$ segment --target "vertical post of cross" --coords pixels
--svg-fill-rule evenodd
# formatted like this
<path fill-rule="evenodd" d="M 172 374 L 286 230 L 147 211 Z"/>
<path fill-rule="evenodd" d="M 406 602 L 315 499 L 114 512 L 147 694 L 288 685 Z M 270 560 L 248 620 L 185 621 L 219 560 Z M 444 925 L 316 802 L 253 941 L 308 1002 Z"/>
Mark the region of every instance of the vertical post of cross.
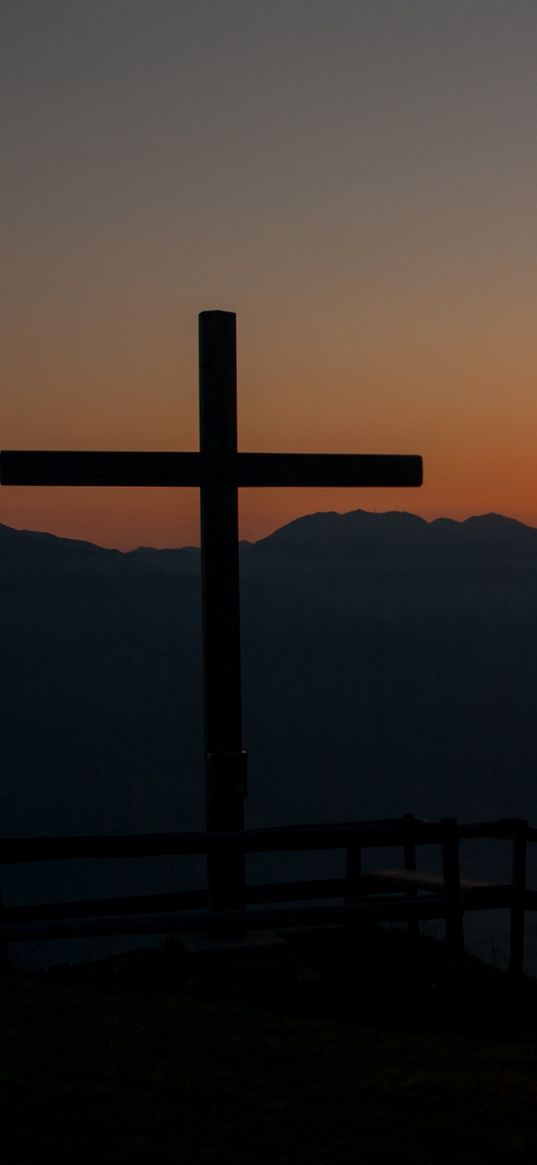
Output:
<path fill-rule="evenodd" d="M 246 789 L 246 755 L 243 750 L 242 731 L 238 523 L 238 490 L 231 472 L 227 481 L 221 469 L 228 460 L 231 467 L 237 452 L 236 319 L 234 312 L 206 311 L 199 318 L 200 416 L 200 452 L 214 463 L 219 481 L 213 484 L 207 474 L 201 488 L 201 528 L 206 774 L 207 830 L 221 832 L 242 830 L 244 825 L 243 801 Z M 208 855 L 209 905 L 211 909 L 240 909 L 244 904 L 244 855 L 221 852 Z"/>

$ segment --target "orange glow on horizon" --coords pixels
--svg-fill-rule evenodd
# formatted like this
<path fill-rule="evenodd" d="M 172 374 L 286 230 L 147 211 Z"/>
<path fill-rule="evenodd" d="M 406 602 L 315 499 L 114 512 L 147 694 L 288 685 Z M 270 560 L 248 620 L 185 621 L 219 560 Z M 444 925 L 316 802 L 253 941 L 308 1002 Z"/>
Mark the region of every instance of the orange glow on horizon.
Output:
<path fill-rule="evenodd" d="M 43 531 L 62 537 L 82 540 L 125 551 L 143 545 L 158 548 L 175 548 L 187 545 L 199 546 L 199 499 L 197 490 L 99 489 L 43 489 L 16 487 L 2 487 L 2 523 L 20 529 Z M 244 490 L 239 493 L 240 538 L 254 542 L 302 515 L 322 511 L 346 512 L 361 509 L 378 512 L 399 511 L 414 513 L 429 521 L 439 517 L 450 517 L 461 521 L 476 514 L 498 512 L 532 526 L 537 526 L 537 513 L 512 505 L 502 506 L 500 497 L 477 490 L 472 504 L 462 495 L 439 506 L 421 504 L 420 490 L 334 490 Z"/>
<path fill-rule="evenodd" d="M 424 460 L 424 485 L 419 489 L 259 489 L 240 492 L 240 537 L 255 541 L 300 515 L 321 510 L 405 510 L 426 518 L 449 517 L 461 520 L 474 514 L 495 511 L 537 526 L 537 471 L 533 436 L 537 430 L 537 403 L 530 392 L 531 362 L 527 351 L 510 394 L 502 389 L 505 359 L 493 375 L 489 360 L 467 354 L 466 366 L 445 365 L 435 374 L 432 361 L 398 349 L 376 365 L 364 356 L 362 368 L 351 341 L 347 369 L 327 383 L 328 369 L 312 370 L 308 358 L 302 380 L 289 379 L 297 357 L 286 348 L 269 358 L 245 336 L 243 359 L 239 359 L 239 447 L 244 450 L 313 452 L 420 453 Z M 196 449 L 198 444 L 196 362 L 191 335 L 187 358 L 174 369 L 171 357 L 158 367 L 158 392 L 149 392 L 149 361 L 128 375 L 116 368 L 117 381 L 95 391 L 80 378 L 74 398 L 50 372 L 34 397 L 33 410 L 25 412 L 12 396 L 13 407 L 3 427 L 2 444 L 5 448 Z M 89 489 L 2 487 L 0 491 L 0 522 L 18 528 L 34 529 L 123 549 L 144 545 L 163 547 L 199 544 L 199 500 L 197 490 Z M 127 379 L 128 389 L 118 392 L 117 383 Z M 351 355 L 358 371 L 351 377 Z"/>
<path fill-rule="evenodd" d="M 323 510 L 406 510 L 430 520 L 439 517 L 463 518 L 492 510 L 537 526 L 537 471 L 534 438 L 537 428 L 537 396 L 533 390 L 537 361 L 529 330 L 529 310 L 514 312 L 484 337 L 484 318 L 474 317 L 474 331 L 460 317 L 447 345 L 444 321 L 427 310 L 428 333 L 423 334 L 424 293 L 408 303 L 401 319 L 393 302 L 387 343 L 384 304 L 369 305 L 369 317 L 354 324 L 331 309 L 324 333 L 318 333 L 305 311 L 291 321 L 284 307 L 261 327 L 263 318 L 244 302 L 238 305 L 238 421 L 240 450 L 422 454 L 425 463 L 422 489 L 241 490 L 240 499 L 240 537 L 255 541 L 302 514 Z M 198 448 L 197 321 L 193 310 L 158 326 L 117 301 L 115 329 L 100 317 L 98 346 L 82 320 L 80 305 L 69 321 L 68 343 L 55 345 L 38 329 L 12 346 L 2 416 L 1 444 L 3 448 L 185 450 Z M 144 545 L 163 546 L 199 545 L 199 502 L 196 490 L 42 489 L 0 488 L 0 522 L 14 527 L 40 530 L 123 549 Z"/>

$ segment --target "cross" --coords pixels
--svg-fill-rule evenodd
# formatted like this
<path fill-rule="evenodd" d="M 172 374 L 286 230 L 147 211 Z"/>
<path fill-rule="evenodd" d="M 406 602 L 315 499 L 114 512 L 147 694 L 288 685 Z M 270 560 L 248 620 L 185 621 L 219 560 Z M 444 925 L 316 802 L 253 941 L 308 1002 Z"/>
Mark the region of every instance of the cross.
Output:
<path fill-rule="evenodd" d="M 200 487 L 201 506 L 201 538 L 207 829 L 211 831 L 239 831 L 244 827 L 243 801 L 246 794 L 246 758 L 242 737 L 238 525 L 238 487 L 419 486 L 422 482 L 422 462 L 419 456 L 332 454 L 261 454 L 237 452 L 236 371 L 236 316 L 232 312 L 206 311 L 199 316 L 200 452 L 127 452 L 1 451 L 0 456 L 0 484 L 15 486 L 79 486 Z M 213 909 L 240 909 L 244 904 L 244 855 L 213 854 L 208 860 L 209 905 Z"/>

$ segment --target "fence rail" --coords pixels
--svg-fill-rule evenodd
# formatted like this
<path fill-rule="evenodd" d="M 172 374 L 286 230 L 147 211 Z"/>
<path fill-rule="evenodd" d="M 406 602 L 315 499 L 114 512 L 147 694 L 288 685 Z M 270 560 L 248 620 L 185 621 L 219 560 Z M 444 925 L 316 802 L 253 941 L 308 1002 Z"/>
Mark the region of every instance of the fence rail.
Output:
<path fill-rule="evenodd" d="M 524 964 L 524 921 L 527 910 L 537 910 L 537 891 L 526 887 L 527 843 L 537 840 L 537 830 L 519 817 L 459 824 L 454 818 L 426 822 L 408 814 L 402 818 L 339 824 L 274 827 L 223 834 L 203 832 L 102 836 L 19 838 L 0 839 L 0 864 L 11 865 L 53 861 L 237 853 L 265 853 L 340 850 L 346 853 L 346 877 L 245 885 L 244 910 L 209 910 L 207 889 L 143 895 L 14 906 L 0 902 L 0 945 L 6 953 L 8 943 L 103 934 L 179 933 L 193 930 L 279 928 L 340 923 L 355 925 L 365 921 L 406 921 L 412 934 L 417 932 L 421 920 L 444 919 L 454 969 L 464 949 L 463 917 L 466 910 L 510 909 L 510 970 L 521 975 Z M 512 881 L 478 882 L 460 878 L 459 843 L 476 839 L 506 841 L 512 844 Z M 404 866 L 371 871 L 363 870 L 363 850 L 400 847 Z M 421 846 L 439 846 L 442 874 L 420 870 L 418 856 Z"/>
<path fill-rule="evenodd" d="M 359 845 L 365 848 L 410 844 L 427 845 L 442 843 L 449 829 L 455 830 L 459 839 L 482 838 L 513 839 L 523 835 L 528 840 L 537 840 L 537 831 L 520 818 L 509 818 L 486 822 L 459 824 L 452 818 L 436 821 L 425 821 L 412 817 L 355 823 L 274 827 L 213 834 L 205 831 L 146 834 L 14 838 L 0 839 L 0 865 L 56 860 L 207 854 L 222 851 L 251 853 L 311 850 L 343 849 L 351 845 Z"/>

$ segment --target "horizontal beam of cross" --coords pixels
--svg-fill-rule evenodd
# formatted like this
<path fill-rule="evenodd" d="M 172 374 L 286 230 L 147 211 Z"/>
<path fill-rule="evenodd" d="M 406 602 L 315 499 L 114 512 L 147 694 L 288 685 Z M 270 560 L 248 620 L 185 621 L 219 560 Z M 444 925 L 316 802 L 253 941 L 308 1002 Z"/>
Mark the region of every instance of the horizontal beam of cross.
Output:
<path fill-rule="evenodd" d="M 135 452 L 1 451 L 0 456 L 0 482 L 4 485 L 44 486 L 193 487 L 216 485 L 243 487 L 368 487 L 416 487 L 422 485 L 422 458 L 417 456 L 341 454 L 240 453 L 222 454 L 205 454 L 194 452 Z"/>

